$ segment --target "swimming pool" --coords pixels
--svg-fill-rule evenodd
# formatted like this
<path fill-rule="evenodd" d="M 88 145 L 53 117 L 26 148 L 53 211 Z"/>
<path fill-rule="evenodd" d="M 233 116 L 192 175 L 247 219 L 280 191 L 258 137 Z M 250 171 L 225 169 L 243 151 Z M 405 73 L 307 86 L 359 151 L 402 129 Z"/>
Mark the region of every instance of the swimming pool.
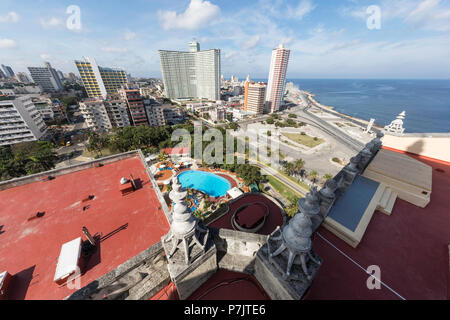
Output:
<path fill-rule="evenodd" d="M 225 196 L 228 190 L 231 189 L 231 185 L 229 181 L 224 178 L 212 173 L 201 171 L 185 171 L 178 175 L 179 181 L 184 188 L 190 188 L 198 190 L 203 192 L 207 194 L 212 197 L 220 197 Z"/>

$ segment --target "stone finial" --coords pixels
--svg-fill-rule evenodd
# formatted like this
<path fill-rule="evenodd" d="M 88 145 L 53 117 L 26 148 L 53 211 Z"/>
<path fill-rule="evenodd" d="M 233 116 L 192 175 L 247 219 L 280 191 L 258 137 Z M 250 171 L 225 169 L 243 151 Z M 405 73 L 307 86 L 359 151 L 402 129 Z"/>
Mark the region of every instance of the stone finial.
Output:
<path fill-rule="evenodd" d="M 173 219 L 170 230 L 169 235 L 165 237 L 163 241 L 166 242 L 172 240 L 172 248 L 167 255 L 169 259 L 176 253 L 179 244 L 182 241 L 186 265 L 190 263 L 190 247 L 189 243 L 191 239 L 204 251 L 206 243 L 208 239 L 208 230 L 200 226 L 197 218 L 193 216 L 185 201 L 187 196 L 187 192 L 180 183 L 177 177 L 172 178 L 172 191 L 168 194 L 173 203 L 172 214 Z M 202 232 L 206 234 L 204 238 L 204 243 L 201 243 L 200 238 Z"/>
<path fill-rule="evenodd" d="M 372 150 L 374 146 L 374 144 L 370 142 L 371 143 L 366 144 L 365 148 L 358 154 L 361 156 L 361 160 L 360 163 L 363 168 L 369 163 L 372 157 Z"/>
<path fill-rule="evenodd" d="M 376 133 L 376 138 L 371 141 L 374 143 L 374 152 L 372 153 L 376 153 L 379 149 L 380 150 L 382 146 L 382 138 L 384 137 L 384 133 L 380 131 Z"/>
<path fill-rule="evenodd" d="M 296 274 L 292 274 L 292 269 L 294 264 L 300 264 L 304 274 L 308 280 L 311 280 L 311 276 L 308 271 L 307 260 L 308 259 L 319 265 L 321 263 L 314 258 L 311 252 L 312 248 L 311 236 L 312 234 L 312 223 L 310 218 L 301 211 L 296 215 L 295 215 L 283 229 L 278 237 L 272 237 L 273 241 L 282 241 L 274 252 L 269 252 L 269 257 L 272 263 L 276 264 L 278 270 L 280 270 L 284 279 L 290 278 L 301 279 L 301 275 Z M 274 258 L 282 254 L 284 251 L 288 251 L 286 269 L 281 268 Z M 281 260 L 285 259 L 283 254 Z M 298 256 L 299 261 L 295 261 Z"/>
<path fill-rule="evenodd" d="M 172 180 L 172 190 L 169 194 L 169 197 L 172 201 L 174 203 L 182 202 L 187 196 L 187 190 L 184 188 L 182 186 L 179 181 L 177 177 L 173 177 Z"/>
<path fill-rule="evenodd" d="M 347 170 L 351 171 L 352 172 L 358 172 L 358 165 L 360 161 L 361 157 L 358 155 L 356 156 L 351 158 L 350 161 L 349 165 L 347 166 Z"/>
<path fill-rule="evenodd" d="M 310 191 L 306 196 L 305 198 L 298 199 L 299 211 L 304 213 L 308 216 L 311 217 L 318 214 L 320 210 L 319 205 L 319 198 L 317 190 L 317 187 L 313 187 Z"/>
<path fill-rule="evenodd" d="M 320 190 L 320 195 L 328 199 L 332 199 L 335 198 L 335 190 L 336 190 L 338 186 L 336 181 L 334 179 L 330 179 L 325 183 L 325 187 Z"/>

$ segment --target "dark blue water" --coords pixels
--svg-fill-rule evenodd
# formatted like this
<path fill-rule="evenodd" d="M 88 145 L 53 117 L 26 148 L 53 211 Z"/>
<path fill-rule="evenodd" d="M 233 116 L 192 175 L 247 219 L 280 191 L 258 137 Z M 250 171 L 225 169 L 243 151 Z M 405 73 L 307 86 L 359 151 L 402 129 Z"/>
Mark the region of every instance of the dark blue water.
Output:
<path fill-rule="evenodd" d="M 366 120 L 374 117 L 376 123 L 382 126 L 389 124 L 401 111 L 406 110 L 406 117 L 404 121 L 405 132 L 450 132 L 450 80 L 382 80 L 316 79 L 291 79 L 286 82 L 293 82 L 301 89 L 313 93 L 321 104 L 333 106 L 336 111 Z"/>

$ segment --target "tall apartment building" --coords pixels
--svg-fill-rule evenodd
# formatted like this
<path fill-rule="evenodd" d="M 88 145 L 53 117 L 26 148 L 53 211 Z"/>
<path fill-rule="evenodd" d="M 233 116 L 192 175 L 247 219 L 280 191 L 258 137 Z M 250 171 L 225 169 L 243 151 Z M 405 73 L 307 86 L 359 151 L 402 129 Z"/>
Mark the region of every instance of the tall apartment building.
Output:
<path fill-rule="evenodd" d="M 163 106 L 150 99 L 144 99 L 144 105 L 148 120 L 150 126 L 162 126 L 166 125 L 165 116 L 165 114 L 163 110 Z"/>
<path fill-rule="evenodd" d="M 10 66 L 6 66 L 2 64 L 3 65 L 1 65 L 4 72 L 4 74 L 7 78 L 11 78 L 14 77 L 15 73 L 14 72 Z"/>
<path fill-rule="evenodd" d="M 260 114 L 264 113 L 265 104 L 266 90 L 266 85 L 263 83 L 254 83 L 246 82 L 246 87 L 244 109 L 246 111 L 251 112 L 256 114 Z"/>
<path fill-rule="evenodd" d="M 129 113 L 131 117 L 132 122 L 134 126 L 145 125 L 149 124 L 147 117 L 145 108 L 144 104 L 144 100 L 140 94 L 140 91 L 136 89 L 127 90 L 122 88 L 119 92 L 121 98 L 127 102 Z"/>
<path fill-rule="evenodd" d="M 79 103 L 79 107 L 80 111 L 83 116 L 88 127 L 97 131 L 108 131 L 114 127 L 122 128 L 123 127 L 130 126 L 130 120 L 127 111 L 127 106 L 125 101 L 116 99 L 111 99 L 92 98 L 90 99 L 86 99 Z"/>
<path fill-rule="evenodd" d="M 173 99 L 186 98 L 203 98 L 211 100 L 220 100 L 220 82 L 221 68 L 220 49 L 215 49 L 200 51 L 200 44 L 196 41 L 192 41 L 189 45 L 189 52 L 161 50 L 158 50 L 159 54 L 166 97 Z"/>
<path fill-rule="evenodd" d="M 116 93 L 121 86 L 127 83 L 127 76 L 125 70 L 121 69 L 101 67 L 97 65 L 96 61 L 92 58 L 84 57 L 84 61 L 74 61 L 77 67 L 79 72 L 88 96 L 92 98 L 97 97 L 101 97 L 106 98 L 107 94 Z"/>
<path fill-rule="evenodd" d="M 27 75 L 23 72 L 19 72 L 16 76 L 17 80 L 25 84 L 28 84 L 32 82 Z"/>
<path fill-rule="evenodd" d="M 63 85 L 55 69 L 52 68 L 49 62 L 45 62 L 45 67 L 27 67 L 34 82 L 40 86 L 44 92 L 53 92 L 63 90 Z"/>
<path fill-rule="evenodd" d="M 270 113 L 278 111 L 281 105 L 283 99 L 285 87 L 286 75 L 290 53 L 290 50 L 285 49 L 281 43 L 277 48 L 272 51 L 271 63 L 270 67 L 269 76 L 266 94 L 266 100 L 265 111 Z"/>
<path fill-rule="evenodd" d="M 41 115 L 32 102 L 31 97 L 26 96 L 16 98 L 12 97 L 7 100 L 0 100 L 0 146 L 9 145 L 19 143 L 39 140 L 46 132 L 47 128 Z"/>

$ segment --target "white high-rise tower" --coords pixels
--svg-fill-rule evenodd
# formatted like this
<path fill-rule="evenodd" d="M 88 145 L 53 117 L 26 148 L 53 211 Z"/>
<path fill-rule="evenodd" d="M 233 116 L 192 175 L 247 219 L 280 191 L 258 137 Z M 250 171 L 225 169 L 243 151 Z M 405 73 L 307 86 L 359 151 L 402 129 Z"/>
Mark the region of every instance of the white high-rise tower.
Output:
<path fill-rule="evenodd" d="M 286 80 L 286 75 L 290 53 L 290 50 L 285 49 L 281 43 L 277 48 L 272 51 L 272 55 L 267 89 L 266 94 L 266 112 L 271 113 L 278 111 L 281 105 L 282 100 L 284 95 L 285 84 Z"/>
<path fill-rule="evenodd" d="M 184 98 L 205 98 L 211 100 L 220 100 L 221 75 L 220 60 L 220 49 L 200 50 L 200 44 L 195 40 L 189 43 L 189 52 L 161 50 L 159 52 L 162 74 L 166 96 L 173 99 Z"/>

